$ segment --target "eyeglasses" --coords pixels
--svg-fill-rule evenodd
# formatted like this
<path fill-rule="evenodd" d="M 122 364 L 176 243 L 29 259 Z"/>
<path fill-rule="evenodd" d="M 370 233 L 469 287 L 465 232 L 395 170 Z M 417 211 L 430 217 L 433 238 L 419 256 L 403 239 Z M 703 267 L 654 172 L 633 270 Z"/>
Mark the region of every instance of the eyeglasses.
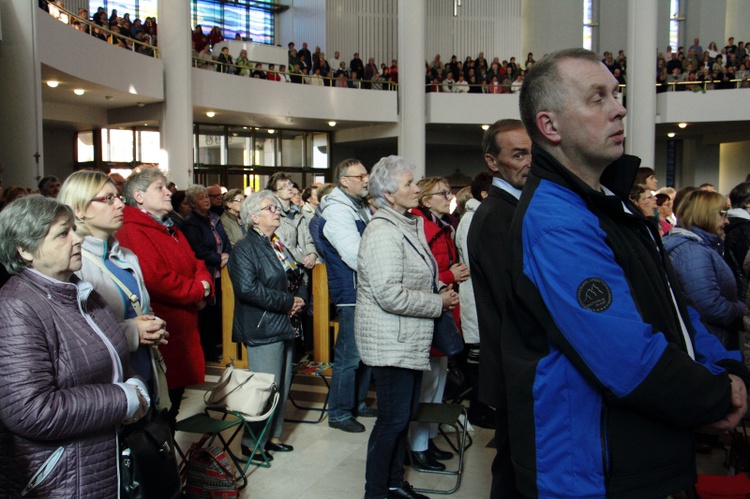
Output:
<path fill-rule="evenodd" d="M 291 189 L 293 186 L 292 182 L 282 182 L 277 184 L 277 189 L 275 190 Z"/>
<path fill-rule="evenodd" d="M 355 175 L 344 175 L 341 177 L 350 178 L 355 178 L 362 182 L 367 178 L 369 177 L 369 174 L 365 173 L 367 174 Z"/>
<path fill-rule="evenodd" d="M 271 213 L 276 213 L 278 209 L 277 205 L 273 204 L 260 208 L 261 212 L 263 210 L 267 210 Z"/>
<path fill-rule="evenodd" d="M 236 202 L 240 203 L 244 202 L 244 198 L 240 198 L 242 199 L 234 199 L 230 201 L 232 202 Z"/>
<path fill-rule="evenodd" d="M 445 191 L 441 191 L 433 193 L 428 194 L 424 197 L 432 196 L 441 195 L 447 200 L 451 200 L 453 196 L 452 192 L 448 190 L 443 190 Z"/>
<path fill-rule="evenodd" d="M 91 202 L 98 202 L 105 203 L 108 205 L 113 205 L 117 199 L 118 200 L 123 201 L 122 197 L 118 195 L 112 194 L 106 194 L 108 195 L 97 197 L 91 199 Z"/>
<path fill-rule="evenodd" d="M 728 210 L 726 209 L 721 209 L 723 210 L 719 210 L 719 215 L 723 218 L 727 218 L 728 214 Z"/>

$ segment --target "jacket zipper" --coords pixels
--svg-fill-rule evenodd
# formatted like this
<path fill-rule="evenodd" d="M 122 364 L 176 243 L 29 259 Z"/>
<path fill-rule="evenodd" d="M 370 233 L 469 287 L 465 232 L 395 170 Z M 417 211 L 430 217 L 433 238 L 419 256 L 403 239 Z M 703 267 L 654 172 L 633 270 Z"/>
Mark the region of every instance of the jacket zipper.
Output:
<path fill-rule="evenodd" d="M 63 446 L 59 447 L 48 457 L 29 481 L 26 486 L 21 492 L 21 496 L 26 496 L 49 476 L 60 460 L 65 450 Z"/>

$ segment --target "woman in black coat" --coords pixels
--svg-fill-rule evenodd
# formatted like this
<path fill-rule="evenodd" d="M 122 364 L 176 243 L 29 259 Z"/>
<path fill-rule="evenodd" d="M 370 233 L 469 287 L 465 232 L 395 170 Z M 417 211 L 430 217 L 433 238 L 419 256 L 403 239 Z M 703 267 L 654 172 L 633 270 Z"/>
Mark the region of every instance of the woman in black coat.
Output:
<path fill-rule="evenodd" d="M 294 339 L 298 332 L 300 313 L 305 306 L 306 290 L 303 280 L 303 271 L 296 263 L 288 249 L 283 245 L 275 234 L 281 222 L 274 194 L 270 191 L 264 190 L 253 194 L 244 201 L 241 210 L 241 219 L 251 225 L 245 237 L 239 241 L 229 257 L 228 268 L 234 291 L 235 301 L 233 340 L 247 346 L 249 370 L 273 374 L 280 393 L 279 402 L 269 430 L 263 437 L 264 450 L 286 452 L 293 450 L 292 446 L 281 442 L 285 407 L 291 383 Z M 255 443 L 249 434 L 244 434 L 242 445 L 242 454 L 254 460 L 262 461 L 264 456 L 259 453 L 249 457 Z"/>

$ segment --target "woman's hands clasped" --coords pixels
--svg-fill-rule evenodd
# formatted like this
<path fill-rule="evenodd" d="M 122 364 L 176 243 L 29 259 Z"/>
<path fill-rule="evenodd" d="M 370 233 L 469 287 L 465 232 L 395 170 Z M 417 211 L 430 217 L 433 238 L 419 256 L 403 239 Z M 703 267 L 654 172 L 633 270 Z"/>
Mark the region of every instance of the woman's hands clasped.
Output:
<path fill-rule="evenodd" d="M 442 289 L 440 292 L 443 302 L 443 310 L 451 310 L 456 307 L 459 303 L 458 293 L 453 290 L 452 283 Z"/>
<path fill-rule="evenodd" d="M 290 311 L 289 312 L 289 316 L 293 316 L 297 314 L 303 309 L 305 305 L 305 301 L 302 298 L 298 297 L 294 297 L 293 305 Z"/>
<path fill-rule="evenodd" d="M 155 346 L 168 344 L 167 338 L 170 336 L 166 329 L 166 322 L 158 317 L 151 315 L 142 315 L 134 318 L 138 331 L 140 342 L 141 344 Z"/>

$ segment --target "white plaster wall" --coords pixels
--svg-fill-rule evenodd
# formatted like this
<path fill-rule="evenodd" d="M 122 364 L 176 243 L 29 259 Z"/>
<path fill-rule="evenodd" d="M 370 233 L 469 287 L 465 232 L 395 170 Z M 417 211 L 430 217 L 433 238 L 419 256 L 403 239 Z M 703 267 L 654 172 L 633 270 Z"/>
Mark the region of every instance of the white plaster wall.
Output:
<path fill-rule="evenodd" d="M 526 60 L 526 54 L 532 51 L 537 60 L 547 53 L 561 49 L 582 46 L 583 38 L 582 33 L 583 11 L 583 2 L 579 0 L 522 0 L 522 9 L 523 28 L 522 37 L 522 57 L 518 57 L 519 64 Z"/>

